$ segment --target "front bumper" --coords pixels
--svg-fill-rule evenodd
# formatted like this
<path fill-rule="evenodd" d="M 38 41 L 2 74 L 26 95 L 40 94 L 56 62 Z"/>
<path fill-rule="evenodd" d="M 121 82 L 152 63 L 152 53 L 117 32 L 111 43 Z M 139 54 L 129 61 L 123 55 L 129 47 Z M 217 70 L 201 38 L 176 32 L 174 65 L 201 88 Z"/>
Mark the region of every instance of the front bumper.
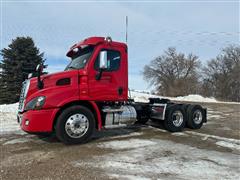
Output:
<path fill-rule="evenodd" d="M 34 110 L 30 110 L 22 113 L 18 113 L 17 119 L 20 124 L 22 130 L 29 133 L 48 132 L 52 132 L 53 130 L 53 125 L 56 114 L 59 109 L 58 108 L 54 108 L 52 109 Z"/>

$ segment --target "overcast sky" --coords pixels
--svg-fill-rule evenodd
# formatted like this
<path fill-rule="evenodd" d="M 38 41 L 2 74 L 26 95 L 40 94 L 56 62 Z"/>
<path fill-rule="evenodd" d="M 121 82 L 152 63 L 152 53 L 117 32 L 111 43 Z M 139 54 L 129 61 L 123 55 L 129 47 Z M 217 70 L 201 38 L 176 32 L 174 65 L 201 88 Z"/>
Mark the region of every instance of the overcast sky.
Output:
<path fill-rule="evenodd" d="M 1 3 L 1 48 L 6 47 L 12 40 L 18 36 L 31 36 L 40 50 L 45 53 L 45 58 L 47 59 L 48 71 L 54 72 L 63 70 L 69 60 L 65 55 L 68 49 L 75 43 L 89 36 L 111 36 L 114 40 L 121 41 L 125 41 L 125 16 L 127 15 L 129 19 L 128 45 L 129 47 L 129 87 L 131 88 L 144 90 L 149 88 L 147 82 L 143 82 L 142 75 L 143 67 L 147 64 L 155 57 L 162 54 L 169 47 L 176 47 L 177 51 L 185 53 L 193 53 L 197 55 L 203 63 L 219 54 L 220 50 L 229 44 L 239 44 L 239 1 L 172 1 L 150 2 L 144 1 L 118 2 L 114 1 L 108 2 L 99 2 L 55 1 L 11 1 L 3 0 Z"/>

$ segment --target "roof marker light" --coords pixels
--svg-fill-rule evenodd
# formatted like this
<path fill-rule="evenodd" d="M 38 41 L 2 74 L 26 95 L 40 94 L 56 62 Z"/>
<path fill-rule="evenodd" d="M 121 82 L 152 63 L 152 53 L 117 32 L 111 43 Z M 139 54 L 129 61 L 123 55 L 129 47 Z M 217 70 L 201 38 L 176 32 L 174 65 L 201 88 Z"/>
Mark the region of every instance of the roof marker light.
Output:
<path fill-rule="evenodd" d="M 109 36 L 107 36 L 104 40 L 108 42 L 108 43 L 112 42 L 112 38 Z"/>
<path fill-rule="evenodd" d="M 74 48 L 73 51 L 75 53 L 76 53 L 80 50 L 78 48 Z"/>

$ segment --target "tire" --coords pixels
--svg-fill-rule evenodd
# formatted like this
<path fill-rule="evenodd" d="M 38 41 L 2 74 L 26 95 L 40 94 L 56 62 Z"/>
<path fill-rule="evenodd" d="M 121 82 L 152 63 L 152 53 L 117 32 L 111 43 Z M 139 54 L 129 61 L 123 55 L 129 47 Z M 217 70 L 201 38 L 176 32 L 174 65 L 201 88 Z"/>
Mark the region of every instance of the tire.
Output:
<path fill-rule="evenodd" d="M 64 110 L 60 115 L 57 120 L 56 127 L 56 135 L 59 140 L 66 144 L 78 144 L 87 142 L 89 140 L 93 133 L 95 128 L 95 119 L 93 113 L 87 108 L 83 106 L 78 105 L 76 106 L 72 106 Z"/>
<path fill-rule="evenodd" d="M 203 108 L 199 105 L 190 105 L 187 109 L 187 126 L 192 129 L 199 129 L 201 128 L 203 124 L 204 116 Z"/>
<path fill-rule="evenodd" d="M 186 115 L 181 105 L 176 105 L 169 107 L 166 111 L 166 117 L 164 121 L 164 125 L 167 130 L 171 132 L 178 132 L 183 131 L 184 128 L 186 123 Z"/>

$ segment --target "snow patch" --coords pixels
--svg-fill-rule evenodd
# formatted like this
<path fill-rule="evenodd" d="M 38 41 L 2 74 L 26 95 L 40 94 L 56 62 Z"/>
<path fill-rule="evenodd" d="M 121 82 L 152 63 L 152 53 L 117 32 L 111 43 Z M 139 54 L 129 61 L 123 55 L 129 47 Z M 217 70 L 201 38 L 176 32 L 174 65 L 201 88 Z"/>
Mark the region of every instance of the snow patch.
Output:
<path fill-rule="evenodd" d="M 131 141 L 116 141 L 108 142 L 101 146 L 99 146 L 105 148 L 112 147 L 117 151 L 100 156 L 95 156 L 92 160 L 88 162 L 80 160 L 78 161 L 74 161 L 73 164 L 76 167 L 84 167 L 88 166 L 100 168 L 111 177 L 115 177 L 118 179 L 130 179 L 135 177 L 136 175 L 142 178 L 159 179 L 201 179 L 219 179 L 219 177 L 231 179 L 238 179 L 239 175 L 239 155 L 230 153 L 220 152 L 209 150 L 200 149 L 191 146 L 173 142 L 167 140 L 153 139 L 150 140 L 136 139 Z M 132 148 L 128 149 L 124 149 L 124 151 L 120 151 L 118 150 L 129 146 L 130 143 Z M 139 144 L 143 144 L 147 142 L 146 146 L 139 146 Z M 202 171 L 202 169 L 207 169 L 207 171 Z"/>
<path fill-rule="evenodd" d="M 6 138 L 0 138 L 0 142 L 6 141 L 8 139 Z"/>
<path fill-rule="evenodd" d="M 122 180 L 150 180 L 150 178 L 147 178 L 135 175 L 122 175 L 114 174 L 110 174 L 108 175 L 112 178 L 114 178 Z"/>
<path fill-rule="evenodd" d="M 117 149 L 125 149 L 138 148 L 148 146 L 152 146 L 156 144 L 155 142 L 149 140 L 135 139 L 130 139 L 128 140 L 118 140 L 107 142 L 102 143 L 98 145 L 98 147 L 103 148 L 107 148 L 119 150 Z"/>
<path fill-rule="evenodd" d="M 150 128 L 154 131 L 155 131 L 165 132 L 163 133 L 167 132 L 169 131 L 163 129 L 157 128 L 153 126 L 149 125 L 151 126 L 146 127 L 149 129 Z M 142 127 L 142 129 L 143 129 L 143 128 Z"/>
<path fill-rule="evenodd" d="M 0 113 L 0 134 L 4 134 L 13 133 L 17 134 L 21 133 L 19 134 L 25 133 L 20 129 L 20 125 L 17 122 L 17 115 L 14 113 Z"/>
<path fill-rule="evenodd" d="M 0 105 L 0 114 L 2 112 L 6 113 L 9 112 L 10 114 L 10 112 L 18 114 L 17 113 L 19 103 L 14 103 L 16 104 L 4 104 Z"/>
<path fill-rule="evenodd" d="M 213 114 L 215 115 L 211 114 L 207 114 L 207 117 L 210 118 L 220 119 L 224 117 L 218 114 Z"/>
<path fill-rule="evenodd" d="M 0 106 L 0 134 L 6 134 L 10 133 L 21 134 L 25 134 L 21 129 L 19 123 L 18 125 L 17 121 L 18 103 L 14 103 L 16 104 L 11 104 L 5 105 L 7 104 L 1 105 Z"/>
<path fill-rule="evenodd" d="M 152 98 L 165 98 L 162 96 L 158 96 L 150 94 L 137 91 L 131 91 L 129 95 L 130 96 L 131 94 L 131 98 L 135 100 L 133 101 L 140 102 L 149 102 L 149 100 L 147 99 Z"/>
<path fill-rule="evenodd" d="M 240 151 L 240 140 L 238 139 L 229 138 L 213 135 L 201 133 L 193 131 L 184 131 L 186 132 L 181 132 L 171 133 L 171 135 L 177 136 L 188 137 L 190 135 L 200 136 L 203 141 L 205 141 L 209 138 L 211 138 L 217 140 L 216 145 L 218 145 L 224 147 L 229 148 L 233 150 L 237 150 Z M 164 130 L 159 129 L 159 131 L 164 132 L 170 133 Z M 229 127 L 227 130 L 231 130 Z"/>
<path fill-rule="evenodd" d="M 240 145 L 238 144 L 236 144 L 224 141 L 219 141 L 215 143 L 217 144 L 216 145 L 229 148 L 233 150 L 237 150 L 240 151 Z"/>
<path fill-rule="evenodd" d="M 17 138 L 19 139 L 14 139 L 6 142 L 2 145 L 16 144 L 21 143 L 29 142 L 29 139 L 23 138 Z"/>
<path fill-rule="evenodd" d="M 235 104 L 240 104 L 239 102 L 231 102 L 217 101 L 215 98 L 211 97 L 204 97 L 200 95 L 196 94 L 192 94 L 185 96 L 174 97 L 160 96 L 151 94 L 147 92 L 143 92 L 139 90 L 132 90 L 131 93 L 131 98 L 132 98 L 137 102 L 146 102 L 150 101 L 147 99 L 152 98 L 160 98 L 169 99 L 173 101 L 180 101 L 193 102 L 197 102 L 214 103 L 218 103 Z"/>
<path fill-rule="evenodd" d="M 174 100 L 179 101 L 184 101 L 199 102 L 215 102 L 213 103 L 219 102 L 214 98 L 210 98 L 204 97 L 200 95 L 195 94 L 191 94 L 187 96 L 181 96 L 174 98 Z"/>
<path fill-rule="evenodd" d="M 226 117 L 226 114 L 220 111 L 215 110 L 208 108 L 207 111 L 207 119 L 210 120 L 213 118 L 214 119 L 221 119 Z"/>
<path fill-rule="evenodd" d="M 184 132 L 188 134 L 200 136 L 207 139 L 207 138 L 211 138 L 221 141 L 223 141 L 236 144 L 240 145 L 240 140 L 238 139 L 229 138 L 213 135 L 207 134 L 195 132 L 193 131 L 186 131 Z"/>
<path fill-rule="evenodd" d="M 172 133 L 172 135 L 179 136 L 187 137 L 190 136 L 182 132 L 174 132 L 176 133 Z"/>

